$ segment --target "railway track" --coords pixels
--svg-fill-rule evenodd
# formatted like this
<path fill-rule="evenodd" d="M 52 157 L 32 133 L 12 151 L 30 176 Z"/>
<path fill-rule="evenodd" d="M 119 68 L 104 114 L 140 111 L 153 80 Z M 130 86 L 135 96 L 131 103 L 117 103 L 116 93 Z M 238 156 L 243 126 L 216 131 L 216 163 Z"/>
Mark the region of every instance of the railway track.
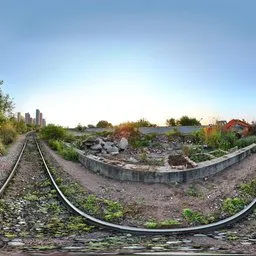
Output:
<path fill-rule="evenodd" d="M 47 164 L 39 145 L 37 140 L 34 136 L 34 140 L 44 166 L 46 172 L 52 184 L 61 200 L 65 203 L 66 206 L 78 215 L 82 216 L 88 224 L 106 229 L 112 231 L 116 231 L 126 233 L 141 235 L 164 235 L 179 234 L 202 233 L 209 232 L 215 230 L 221 229 L 225 227 L 231 226 L 237 222 L 244 218 L 252 212 L 256 205 L 256 198 L 248 205 L 241 211 L 234 215 L 230 217 L 211 224 L 203 225 L 192 227 L 183 228 L 163 229 L 152 229 L 140 228 L 128 226 L 124 226 L 107 222 L 96 218 L 84 212 L 79 209 L 68 200 L 62 192 L 56 183 Z M 23 147 L 15 165 L 9 176 L 0 190 L 0 197 L 2 195 L 13 178 L 23 154 L 27 145 L 27 140 Z"/>

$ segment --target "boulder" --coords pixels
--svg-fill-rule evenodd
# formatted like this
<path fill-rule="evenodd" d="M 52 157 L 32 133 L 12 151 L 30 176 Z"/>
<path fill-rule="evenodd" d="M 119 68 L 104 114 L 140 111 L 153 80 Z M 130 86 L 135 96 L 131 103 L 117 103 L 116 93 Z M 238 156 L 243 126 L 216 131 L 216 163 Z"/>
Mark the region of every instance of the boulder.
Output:
<path fill-rule="evenodd" d="M 110 142 L 106 142 L 103 147 L 107 152 L 114 155 L 114 154 L 118 154 L 119 153 L 119 149 L 113 144 L 115 143 Z"/>
<path fill-rule="evenodd" d="M 119 148 L 123 150 L 125 150 L 128 146 L 129 145 L 128 140 L 124 137 L 122 137 L 118 145 Z"/>
<path fill-rule="evenodd" d="M 102 149 L 102 145 L 100 144 L 97 144 L 93 145 L 89 148 L 92 150 L 101 151 Z"/>

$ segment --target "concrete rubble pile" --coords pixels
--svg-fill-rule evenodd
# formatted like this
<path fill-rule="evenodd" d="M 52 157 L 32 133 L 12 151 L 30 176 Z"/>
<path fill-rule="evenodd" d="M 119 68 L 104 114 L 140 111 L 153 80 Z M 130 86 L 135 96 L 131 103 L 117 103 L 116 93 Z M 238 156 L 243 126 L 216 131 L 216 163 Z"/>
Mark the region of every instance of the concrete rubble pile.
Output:
<path fill-rule="evenodd" d="M 81 143 L 84 145 L 85 151 L 88 151 L 93 154 L 98 155 L 96 154 L 101 154 L 105 155 L 107 154 L 112 155 L 116 155 L 125 150 L 129 145 L 128 141 L 126 138 L 122 137 L 120 141 L 115 141 L 111 138 L 110 137 L 102 138 L 101 137 L 95 138 L 91 137 Z"/>

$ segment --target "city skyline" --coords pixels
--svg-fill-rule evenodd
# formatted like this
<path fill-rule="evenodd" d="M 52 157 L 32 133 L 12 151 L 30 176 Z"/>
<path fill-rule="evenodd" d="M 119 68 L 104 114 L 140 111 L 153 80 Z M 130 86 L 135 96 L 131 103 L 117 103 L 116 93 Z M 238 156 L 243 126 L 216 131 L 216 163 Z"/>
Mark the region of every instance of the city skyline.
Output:
<path fill-rule="evenodd" d="M 41 127 L 45 127 L 46 125 L 46 120 L 47 119 L 43 118 L 43 113 L 38 109 L 36 109 L 35 116 L 35 118 L 32 117 L 29 112 L 25 112 L 25 116 L 22 116 L 21 112 L 17 112 L 17 121 L 23 121 L 27 124 L 34 124 Z"/>
<path fill-rule="evenodd" d="M 43 109 L 48 122 L 68 127 L 75 127 L 79 122 L 83 125 L 95 124 L 100 120 L 106 120 L 114 124 L 129 121 L 134 121 L 144 118 L 155 124 L 164 125 L 167 118 L 179 118 L 184 115 L 194 117 L 206 124 L 216 120 L 244 119 L 251 122 L 256 120 L 256 114 L 252 108 L 256 91 L 256 74 L 254 70 L 256 63 L 256 35 L 254 26 L 256 19 L 254 12 L 256 1 L 222 0 L 181 0 L 133 0 L 127 1 L 103 0 L 51 1 L 35 2 L 31 0 L 19 1 L 18 0 L 4 1 L 1 6 L 0 29 L 2 37 L 0 44 L 2 50 L 0 66 L 0 79 L 4 80 L 3 90 L 12 96 L 16 106 L 15 110 L 25 113 L 27 109 Z"/>

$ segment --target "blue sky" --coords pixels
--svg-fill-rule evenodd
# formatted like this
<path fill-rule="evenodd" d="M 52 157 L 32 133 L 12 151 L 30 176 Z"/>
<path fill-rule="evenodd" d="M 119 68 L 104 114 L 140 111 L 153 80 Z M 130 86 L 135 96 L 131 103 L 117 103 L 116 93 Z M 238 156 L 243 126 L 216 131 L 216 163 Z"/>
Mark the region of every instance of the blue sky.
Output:
<path fill-rule="evenodd" d="M 252 0 L 192 0 L 68 0 L 46 0 L 42 1 L 26 0 L 1 0 L 0 5 L 1 12 L 0 19 L 0 79 L 4 80 L 3 90 L 12 96 L 16 106 L 15 111 L 29 112 L 35 117 L 35 109 L 40 108 L 48 122 L 71 127 L 80 123 L 84 125 L 94 124 L 103 119 L 116 124 L 126 121 L 135 121 L 144 117 L 155 124 L 164 125 L 167 118 L 178 118 L 185 114 L 200 119 L 205 123 L 218 119 L 244 118 L 249 121 L 256 120 L 256 114 L 254 106 L 256 93 L 256 18 L 255 14 L 256 2 Z"/>

